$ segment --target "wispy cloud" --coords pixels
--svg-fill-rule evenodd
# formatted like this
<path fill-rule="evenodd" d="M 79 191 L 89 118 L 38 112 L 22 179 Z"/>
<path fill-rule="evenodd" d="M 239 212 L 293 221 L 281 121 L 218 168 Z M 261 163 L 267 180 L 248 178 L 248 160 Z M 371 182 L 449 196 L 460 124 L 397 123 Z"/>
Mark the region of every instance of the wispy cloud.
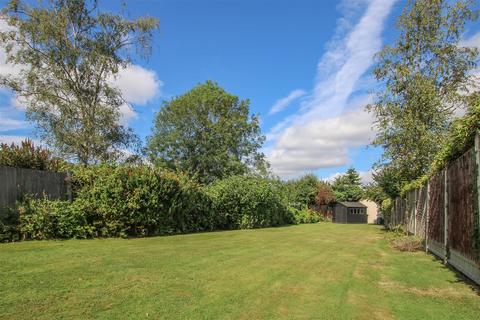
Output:
<path fill-rule="evenodd" d="M 0 132 L 4 133 L 10 131 L 20 130 L 28 127 L 28 123 L 22 119 L 21 114 L 18 110 L 12 107 L 0 107 Z"/>
<path fill-rule="evenodd" d="M 284 177 L 293 176 L 320 168 L 343 165 L 348 162 L 348 148 L 367 144 L 373 133 L 371 116 L 363 111 L 363 106 L 371 100 L 367 93 L 358 91 L 365 86 L 361 84 L 368 79 L 365 75 L 372 65 L 374 54 L 380 50 L 382 45 L 381 34 L 386 20 L 396 0 L 371 0 L 363 1 L 343 2 L 341 6 L 343 13 L 337 24 L 337 30 L 325 53 L 321 58 L 317 67 L 317 75 L 314 87 L 301 104 L 301 111 L 285 118 L 267 134 L 271 144 L 267 149 L 267 156 L 272 165 L 274 172 Z"/>
<path fill-rule="evenodd" d="M 0 143 L 4 143 L 9 145 L 13 143 L 19 145 L 21 144 L 21 142 L 27 139 L 28 139 L 32 140 L 35 145 L 38 146 L 42 145 L 39 141 L 26 136 L 12 135 L 0 135 Z"/>
<path fill-rule="evenodd" d="M 291 91 L 287 96 L 280 99 L 275 102 L 271 108 L 269 114 L 271 115 L 277 113 L 281 111 L 291 104 L 292 102 L 301 97 L 305 95 L 306 93 L 305 91 L 300 89 L 296 89 L 296 90 Z"/>

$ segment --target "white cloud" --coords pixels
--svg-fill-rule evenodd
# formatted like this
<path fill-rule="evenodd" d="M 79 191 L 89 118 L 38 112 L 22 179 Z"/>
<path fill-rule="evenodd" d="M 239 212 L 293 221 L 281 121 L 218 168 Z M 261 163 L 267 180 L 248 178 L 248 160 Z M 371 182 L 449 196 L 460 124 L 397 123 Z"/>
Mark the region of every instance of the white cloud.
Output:
<path fill-rule="evenodd" d="M 372 124 L 372 118 L 370 114 L 365 112 L 361 109 L 357 109 L 338 116 L 308 122 L 303 125 L 294 125 L 287 128 L 283 132 L 276 140 L 274 147 L 267 152 L 269 160 L 275 173 L 283 177 L 287 177 L 296 176 L 302 173 L 316 170 L 322 168 L 345 165 L 348 161 L 348 148 L 363 146 L 370 140 L 373 135 Z"/>
<path fill-rule="evenodd" d="M 277 100 L 271 108 L 269 114 L 273 114 L 277 113 L 281 111 L 294 101 L 299 98 L 305 95 L 306 93 L 305 91 L 300 89 L 296 89 L 296 90 L 291 91 L 289 95 L 278 100 Z"/>
<path fill-rule="evenodd" d="M 459 46 L 462 47 L 473 47 L 480 48 L 480 32 L 477 33 L 468 38 L 464 38 L 460 41 Z"/>
<path fill-rule="evenodd" d="M 120 113 L 120 123 L 123 125 L 127 125 L 129 121 L 130 121 L 137 118 L 138 115 L 137 114 L 133 108 L 130 105 L 126 104 L 122 104 L 119 109 Z"/>
<path fill-rule="evenodd" d="M 373 174 L 371 170 L 367 171 L 358 171 L 359 177 L 360 175 L 361 183 L 364 185 L 366 185 L 372 182 L 373 182 Z M 345 174 L 345 172 L 336 172 L 326 177 L 328 178 L 321 179 L 326 182 L 332 183 L 336 180 L 335 179 Z"/>
<path fill-rule="evenodd" d="M 120 89 L 123 95 L 124 99 L 130 103 L 141 105 L 145 104 L 160 93 L 160 89 L 163 84 L 164 83 L 157 78 L 156 73 L 152 70 L 146 69 L 138 65 L 129 64 L 126 68 L 120 70 L 113 81 L 111 82 Z"/>
<path fill-rule="evenodd" d="M 372 65 L 374 54 L 380 50 L 382 45 L 381 36 L 385 21 L 396 0 L 370 0 L 364 1 L 343 2 L 344 16 L 338 21 L 335 35 L 318 65 L 316 81 L 313 89 L 301 104 L 301 111 L 282 120 L 267 135 L 271 145 L 266 150 L 267 158 L 271 162 L 273 171 L 283 177 L 295 176 L 302 173 L 327 167 L 345 165 L 348 161 L 348 148 L 366 145 L 373 135 L 371 115 L 362 109 L 371 99 L 366 93 L 357 92 L 367 80 L 365 75 Z M 351 22 L 353 17 L 361 16 L 356 24 Z M 359 13 L 359 9 L 364 9 L 363 14 Z"/>
<path fill-rule="evenodd" d="M 370 169 L 369 171 L 359 171 L 359 173 L 361 180 L 362 184 L 366 185 L 373 182 L 373 173 Z"/>

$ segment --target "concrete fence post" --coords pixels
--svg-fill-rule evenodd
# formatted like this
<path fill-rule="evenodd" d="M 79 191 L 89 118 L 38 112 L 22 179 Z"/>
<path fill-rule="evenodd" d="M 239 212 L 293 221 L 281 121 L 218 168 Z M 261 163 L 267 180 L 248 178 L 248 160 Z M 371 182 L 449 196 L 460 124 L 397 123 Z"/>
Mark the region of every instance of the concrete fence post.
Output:
<path fill-rule="evenodd" d="M 477 131 L 477 133 L 475 137 L 475 141 L 474 148 L 476 164 L 475 163 L 476 169 L 476 182 L 477 208 L 477 225 L 476 227 L 478 231 L 479 236 L 480 238 L 480 131 Z M 480 239 L 476 239 L 476 240 L 480 242 Z"/>
<path fill-rule="evenodd" d="M 430 182 L 428 179 L 427 184 L 427 190 L 425 202 L 425 249 L 427 253 L 428 251 L 428 236 L 429 228 L 428 230 L 429 224 L 429 209 L 430 189 Z"/>
<path fill-rule="evenodd" d="M 414 225 L 414 234 L 416 237 L 417 233 L 417 205 L 418 189 L 414 189 L 413 209 Z"/>
<path fill-rule="evenodd" d="M 448 213 L 449 194 L 448 185 L 448 165 L 445 169 L 444 176 L 444 238 L 445 254 L 444 263 L 446 264 L 448 263 L 449 255 L 449 250 L 448 235 L 449 231 L 448 220 L 449 222 Z"/>

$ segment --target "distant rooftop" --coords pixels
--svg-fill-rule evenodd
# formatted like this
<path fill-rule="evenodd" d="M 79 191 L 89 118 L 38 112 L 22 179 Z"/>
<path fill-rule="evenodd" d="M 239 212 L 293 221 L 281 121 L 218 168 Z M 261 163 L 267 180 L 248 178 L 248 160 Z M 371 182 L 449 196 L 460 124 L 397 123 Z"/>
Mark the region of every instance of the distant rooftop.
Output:
<path fill-rule="evenodd" d="M 338 204 L 340 204 L 346 207 L 362 208 L 366 208 L 368 207 L 363 204 L 359 202 L 338 202 Z"/>

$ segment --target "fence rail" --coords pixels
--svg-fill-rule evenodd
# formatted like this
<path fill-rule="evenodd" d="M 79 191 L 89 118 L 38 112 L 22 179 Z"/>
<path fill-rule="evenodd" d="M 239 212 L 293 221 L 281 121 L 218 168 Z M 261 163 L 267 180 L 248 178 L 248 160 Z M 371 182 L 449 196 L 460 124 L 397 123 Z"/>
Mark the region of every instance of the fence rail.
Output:
<path fill-rule="evenodd" d="M 453 266 L 480 285 L 480 179 L 479 175 L 480 161 L 480 138 L 477 134 L 475 141 L 475 146 L 469 150 L 442 170 L 433 175 L 425 185 L 417 189 L 409 191 L 403 198 L 399 197 L 395 201 L 390 215 L 385 216 L 385 225 L 391 228 L 402 224 L 409 233 L 420 237 L 425 240 L 426 249 L 441 258 L 447 263 Z"/>

